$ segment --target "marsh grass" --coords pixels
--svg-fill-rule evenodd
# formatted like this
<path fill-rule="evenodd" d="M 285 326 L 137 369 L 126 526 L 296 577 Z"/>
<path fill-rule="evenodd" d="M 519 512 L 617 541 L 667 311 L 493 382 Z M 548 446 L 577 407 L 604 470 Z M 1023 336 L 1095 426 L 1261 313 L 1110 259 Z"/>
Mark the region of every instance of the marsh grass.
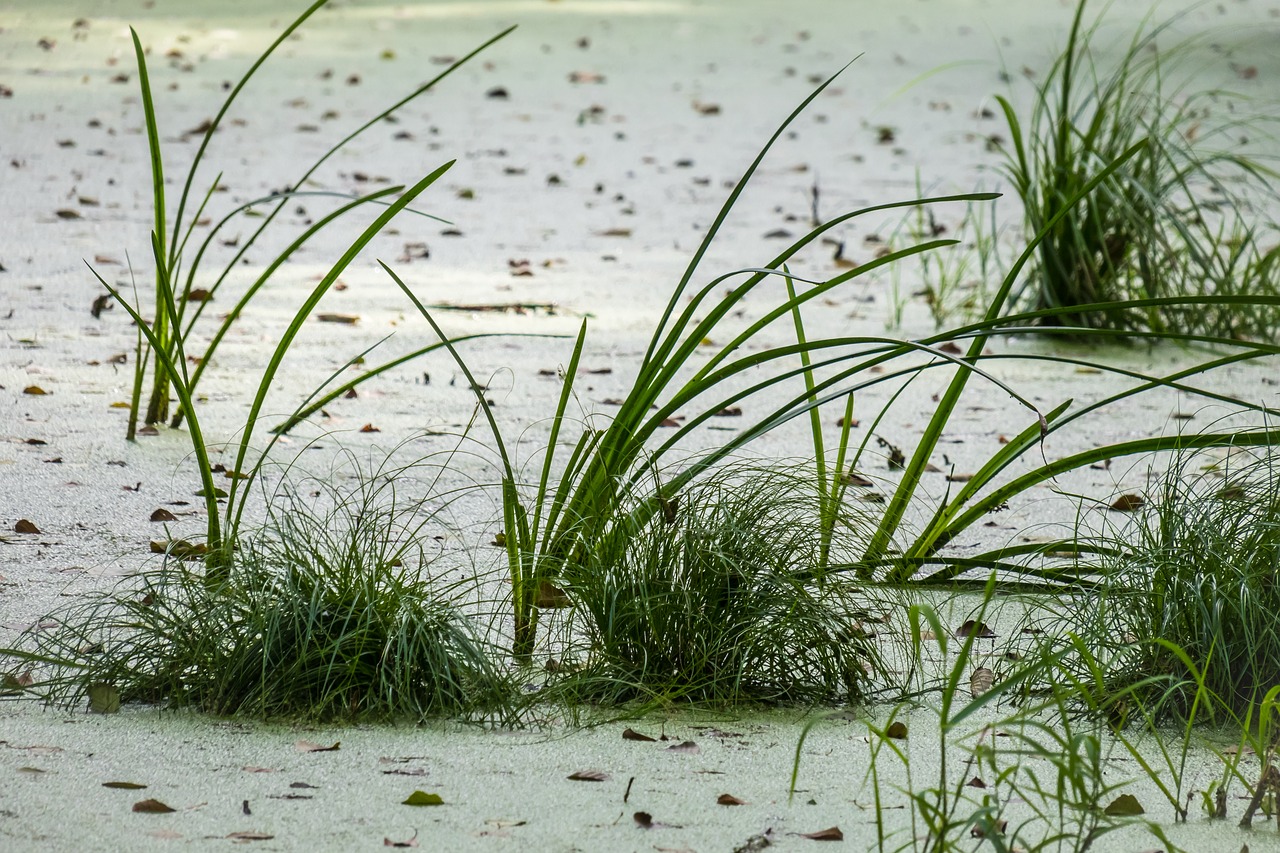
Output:
<path fill-rule="evenodd" d="M 445 504 L 439 497 L 407 501 L 397 491 L 399 476 L 385 472 L 359 478 L 355 487 L 332 486 L 323 481 L 286 482 L 264 525 L 241 539 L 235 561 L 219 585 L 211 587 L 201 574 L 171 557 L 111 589 L 39 621 L 53 629 L 34 628 L 3 654 L 35 667 L 33 690 L 57 706 L 78 707 L 87 692 L 106 691 L 120 701 L 190 707 L 217 715 L 337 721 L 416 721 L 431 718 L 515 721 L 514 691 L 486 640 L 487 627 L 464 614 L 461 602 L 469 587 L 434 579 L 430 532 L 443 528 Z M 310 492 L 318 496 L 308 501 L 295 496 Z"/>
<path fill-rule="evenodd" d="M 563 578 L 566 602 L 586 639 L 579 653 L 571 636 L 568 655 L 581 665 L 567 669 L 551 692 L 601 704 L 692 702 L 716 707 L 752 703 L 823 704 L 860 701 L 867 696 L 880 664 L 872 624 L 872 598 L 865 592 L 820 575 L 824 546 L 843 554 L 859 536 L 845 513 L 842 527 L 826 538 L 812 479 L 795 469 L 732 466 L 691 485 L 665 504 L 660 514 L 637 517 L 625 503 L 578 570 Z"/>
<path fill-rule="evenodd" d="M 997 97 L 1011 137 L 1003 167 L 1023 205 L 1027 234 L 1043 233 L 1035 263 L 1009 307 L 1018 310 L 1058 309 L 1041 317 L 1040 323 L 1075 327 L 1205 333 L 1217 336 L 1275 340 L 1280 314 L 1275 307 L 1240 314 L 1225 306 L 1134 305 L 1131 300 L 1166 296 L 1276 294 L 1277 284 L 1253 220 L 1259 216 L 1252 203 L 1274 204 L 1273 169 L 1240 149 L 1238 137 L 1263 133 L 1262 118 L 1219 117 L 1221 101 L 1235 96 L 1218 91 L 1188 91 L 1189 83 L 1175 82 L 1195 40 L 1164 48 L 1172 21 L 1153 26 L 1145 20 L 1110 66 L 1098 61 L 1101 19 L 1085 24 L 1086 0 L 1078 0 L 1066 47 L 1036 84 L 1030 114 L 1022 118 L 1007 98 Z M 1141 139 L 1148 145 L 1078 202 L 1081 186 Z M 1248 193 L 1235 189 L 1236 181 L 1249 186 Z M 1047 226 L 1064 209 L 1069 213 Z"/>
<path fill-rule="evenodd" d="M 1196 703 L 1206 691 L 1217 700 L 1203 711 L 1212 715 L 1218 702 L 1239 715 L 1280 683 L 1280 632 L 1276 631 L 1280 600 L 1280 474 L 1274 452 L 1238 453 L 1212 463 L 1212 470 L 1204 471 L 1205 456 L 1188 454 L 1177 458 L 1128 525 L 1103 534 L 1109 542 L 1099 570 L 1108 581 L 1098 594 L 1098 627 L 1089 637 L 1101 657 L 1110 648 L 1116 657 L 1108 665 L 1108 690 L 1139 695 L 1156 719 L 1195 717 Z"/>

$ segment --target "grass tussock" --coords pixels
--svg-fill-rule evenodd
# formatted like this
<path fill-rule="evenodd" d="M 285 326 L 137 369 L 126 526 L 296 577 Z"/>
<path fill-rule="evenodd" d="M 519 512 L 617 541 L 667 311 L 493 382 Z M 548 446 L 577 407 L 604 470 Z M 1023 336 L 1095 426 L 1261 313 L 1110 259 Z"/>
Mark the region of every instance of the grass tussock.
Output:
<path fill-rule="evenodd" d="M 794 473 L 764 470 L 735 471 L 701 481 L 663 500 L 661 512 L 638 517 L 624 511 L 565 586 L 565 593 L 588 642 L 584 666 L 566 675 L 559 686 L 580 698 L 607 704 L 635 701 L 689 701 L 716 706 L 747 702 L 825 703 L 857 701 L 865 697 L 878 660 L 871 632 L 861 624 L 869 615 L 858 609 L 859 593 L 843 583 L 820 575 L 822 539 L 819 506 L 812 485 Z M 838 553 L 854 532 L 844 525 L 832 539 Z"/>
<path fill-rule="evenodd" d="M 1026 234 L 1043 234 L 1033 265 L 1010 305 L 1014 310 L 1054 310 L 1039 321 L 1047 325 L 1158 332 L 1192 332 L 1230 338 L 1274 340 L 1280 321 L 1280 308 L 1248 301 L 1251 297 L 1280 295 L 1273 247 L 1275 230 L 1257 206 L 1275 205 L 1274 170 L 1240 143 L 1267 130 L 1241 97 L 1228 92 L 1192 89 L 1188 65 L 1199 43 L 1196 36 L 1174 44 L 1170 21 L 1152 26 L 1145 22 L 1125 43 L 1110 45 L 1101 37 L 1102 19 L 1085 22 L 1085 1 L 1078 2 L 1066 47 L 1035 85 L 1030 113 L 1020 116 L 1007 98 L 998 98 L 1010 134 L 1003 168 L 1024 208 Z M 1134 306 L 1133 300 L 1187 297 L 1201 294 L 1240 298 L 1239 304 L 1191 305 L 1180 303 Z M 1146 143 L 1094 190 L 1080 197 L 1083 186 L 1104 167 L 1121 159 L 1144 139 Z M 1101 59 L 1115 49 L 1119 59 Z"/>
<path fill-rule="evenodd" d="M 1204 457 L 1187 456 L 1170 470 L 1129 525 L 1117 532 L 1104 571 L 1112 580 L 1100 599 L 1100 617 L 1105 627 L 1096 639 L 1099 647 L 1126 645 L 1113 664 L 1109 683 L 1114 691 L 1135 683 L 1146 686 L 1135 698 L 1152 707 L 1158 695 L 1161 714 L 1185 718 L 1195 701 L 1209 697 L 1238 717 L 1280 683 L 1280 486 L 1280 460 L 1270 452 L 1242 462 L 1234 455 L 1221 473 L 1196 470 Z"/>
<path fill-rule="evenodd" d="M 422 532 L 435 515 L 418 516 L 419 506 L 397 506 L 391 482 L 364 482 L 355 494 L 330 487 L 319 493 L 328 508 L 294 499 L 272 509 L 263 528 L 241 539 L 236 561 L 218 583 L 210 583 L 196 563 L 180 564 L 172 558 L 104 593 L 40 621 L 57 627 L 28 633 L 19 649 L 4 651 L 37 666 L 34 689 L 56 704 L 74 706 L 105 691 L 116 702 L 142 702 L 197 709 L 219 715 L 335 721 L 414 721 L 438 717 L 511 719 L 513 691 L 476 624 L 460 610 L 455 596 L 430 577 L 431 557 L 424 549 Z"/>

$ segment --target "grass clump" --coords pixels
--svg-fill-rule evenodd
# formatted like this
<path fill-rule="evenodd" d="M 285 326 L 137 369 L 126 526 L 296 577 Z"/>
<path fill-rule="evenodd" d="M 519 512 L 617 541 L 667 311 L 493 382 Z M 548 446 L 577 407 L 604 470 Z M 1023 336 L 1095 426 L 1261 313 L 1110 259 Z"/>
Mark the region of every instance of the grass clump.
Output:
<path fill-rule="evenodd" d="M 1191 470 L 1204 459 L 1188 455 L 1170 470 L 1128 526 L 1111 540 L 1102 569 L 1110 580 L 1099 600 L 1100 647 L 1122 645 L 1110 667 L 1109 689 L 1118 691 L 1130 684 L 1144 685 L 1135 699 L 1158 711 L 1156 716 L 1186 718 L 1197 699 L 1211 698 L 1208 714 L 1219 704 L 1239 718 L 1280 682 L 1280 579 L 1280 469 L 1274 452 L 1240 463 L 1232 462 L 1222 476 Z"/>
<path fill-rule="evenodd" d="M 116 702 L 142 702 L 192 708 L 219 715 L 340 721 L 494 717 L 512 719 L 511 691 L 488 645 L 449 590 L 432 581 L 420 531 L 435 517 L 415 518 L 418 506 L 396 506 L 393 485 L 365 483 L 356 494 L 327 488 L 328 510 L 294 500 L 272 510 L 262 529 L 242 540 L 235 562 L 217 585 L 173 559 L 83 603 L 39 621 L 56 628 L 28 632 L 19 647 L 3 653 L 37 666 L 32 689 L 57 704 L 71 707 L 105 692 Z"/>
<path fill-rule="evenodd" d="M 1036 86 L 1034 106 L 1024 122 L 1007 98 L 998 97 L 1010 134 L 1004 169 L 1024 207 L 1026 234 L 1044 233 L 1033 266 L 1009 307 L 1019 310 L 1059 309 L 1039 320 L 1042 324 L 1123 330 L 1186 331 L 1228 337 L 1274 340 L 1280 313 L 1273 304 L 1265 310 L 1237 310 L 1233 304 L 1133 306 L 1132 300 L 1212 294 L 1225 297 L 1280 294 L 1273 251 L 1262 248 L 1269 228 L 1258 226 L 1250 201 L 1275 201 L 1270 182 L 1276 173 L 1240 147 L 1240 137 L 1258 133 L 1257 121 L 1246 118 L 1216 119 L 1223 91 L 1187 91 L 1186 84 L 1169 83 L 1178 63 L 1189 56 L 1192 40 L 1161 51 L 1156 43 L 1173 22 L 1139 28 L 1111 67 L 1094 59 L 1101 21 L 1084 24 L 1085 0 L 1079 0 L 1066 47 Z M 1148 143 L 1094 190 L 1075 201 L 1090 178 L 1144 138 Z M 1234 185 L 1247 184 L 1257 193 L 1244 194 Z M 1050 226 L 1056 214 L 1069 212 Z"/>
<path fill-rule="evenodd" d="M 564 593 L 589 643 L 583 667 L 566 675 L 560 686 L 580 698 L 604 703 L 671 700 L 720 705 L 748 702 L 824 703 L 857 701 L 866 697 L 878 660 L 872 633 L 861 624 L 869 616 L 855 604 L 866 597 L 835 579 L 819 575 L 822 558 L 821 520 L 813 487 L 795 473 L 757 469 L 719 472 L 664 501 L 662 512 L 638 519 L 624 510 L 565 586 Z M 838 554 L 849 535 L 834 536 Z"/>

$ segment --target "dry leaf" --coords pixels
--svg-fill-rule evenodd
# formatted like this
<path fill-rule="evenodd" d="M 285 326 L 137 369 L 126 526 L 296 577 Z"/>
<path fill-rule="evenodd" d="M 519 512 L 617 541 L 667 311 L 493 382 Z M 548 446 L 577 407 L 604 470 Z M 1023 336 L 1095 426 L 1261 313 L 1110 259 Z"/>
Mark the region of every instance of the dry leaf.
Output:
<path fill-rule="evenodd" d="M 30 385 L 23 388 L 23 393 L 27 395 L 38 396 L 46 395 L 47 393 L 43 388 L 37 385 Z"/>
<path fill-rule="evenodd" d="M 647 829 L 652 828 L 653 822 L 651 814 L 641 811 L 636 811 L 633 816 L 634 821 L 641 827 Z"/>
<path fill-rule="evenodd" d="M 595 770 L 585 770 L 575 772 L 566 778 L 574 781 L 597 782 L 604 782 L 611 778 L 609 774 L 603 771 Z"/>
<path fill-rule="evenodd" d="M 352 325 L 358 322 L 360 316 L 341 313 L 321 313 L 316 315 L 316 319 L 321 322 Z"/>
<path fill-rule="evenodd" d="M 630 728 L 623 730 L 622 739 L 645 742 L 655 742 L 656 739 L 638 732 Z"/>
<path fill-rule="evenodd" d="M 380 428 L 375 427 L 372 423 L 367 423 L 361 427 L 359 431 L 361 433 L 378 433 L 381 431 Z"/>
<path fill-rule="evenodd" d="M 157 508 L 150 516 L 150 522 L 172 522 L 177 520 L 177 517 L 171 512 L 163 508 Z"/>
<path fill-rule="evenodd" d="M 27 519 L 21 519 L 14 525 L 14 531 L 21 534 L 39 534 L 41 531 L 34 523 Z"/>
<path fill-rule="evenodd" d="M 700 747 L 693 741 L 685 741 L 668 747 L 666 751 L 684 754 L 700 754 Z"/>
<path fill-rule="evenodd" d="M 261 841 L 273 839 L 274 835 L 259 832 L 247 831 L 239 831 L 228 834 L 226 838 L 239 841 Z"/>
<path fill-rule="evenodd" d="M 717 804 L 724 806 L 736 806 L 745 805 L 746 801 L 740 799 L 729 794 L 725 793 L 720 795 L 717 799 Z"/>
<path fill-rule="evenodd" d="M 295 743 L 295 750 L 300 753 L 322 752 L 337 751 L 340 747 L 340 742 L 334 742 L 331 746 L 326 746 L 306 740 L 300 740 Z"/>
<path fill-rule="evenodd" d="M 970 686 L 971 697 L 976 698 L 990 691 L 994 685 L 995 675 L 991 669 L 985 667 L 981 667 L 974 670 L 971 675 Z"/>
<path fill-rule="evenodd" d="M 1111 816 L 1134 816 L 1144 814 L 1145 811 L 1135 796 L 1128 794 L 1123 794 L 1118 797 L 1104 809 L 1104 814 Z"/>
<path fill-rule="evenodd" d="M 124 781 L 111 781 L 102 783 L 102 787 L 114 789 L 131 790 L 138 790 L 147 788 L 148 786 L 144 784 Z"/>
<path fill-rule="evenodd" d="M 132 811 L 137 813 L 158 814 L 172 813 L 176 810 L 156 799 L 148 799 L 134 803 L 132 807 Z"/>
<path fill-rule="evenodd" d="M 1134 494 L 1123 494 L 1116 499 L 1109 507 L 1111 510 L 1121 512 L 1132 512 L 1143 507 L 1146 503 L 1145 499 L 1138 495 Z"/>
<path fill-rule="evenodd" d="M 955 636 L 958 638 L 966 638 L 972 635 L 978 638 L 985 639 L 993 638 L 997 636 L 985 623 L 972 620 L 966 620 L 960 627 L 955 630 Z"/>
<path fill-rule="evenodd" d="M 844 837 L 842 832 L 837 825 L 826 829 L 811 833 L 802 833 L 801 837 L 818 841 L 843 841 Z"/>

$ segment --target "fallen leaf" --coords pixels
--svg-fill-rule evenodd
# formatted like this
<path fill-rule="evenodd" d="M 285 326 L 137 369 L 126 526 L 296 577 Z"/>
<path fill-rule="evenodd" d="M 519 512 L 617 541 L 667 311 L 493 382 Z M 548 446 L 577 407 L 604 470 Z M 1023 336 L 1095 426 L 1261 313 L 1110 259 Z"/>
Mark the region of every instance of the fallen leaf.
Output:
<path fill-rule="evenodd" d="M 611 778 L 609 774 L 603 771 L 595 770 L 585 770 L 575 772 L 569 775 L 567 779 L 575 781 L 596 782 L 604 782 Z"/>
<path fill-rule="evenodd" d="M 700 747 L 693 741 L 684 741 L 666 748 L 666 751 L 684 754 L 700 754 Z"/>
<path fill-rule="evenodd" d="M 295 750 L 300 753 L 322 752 L 337 751 L 340 747 L 340 742 L 334 742 L 331 746 L 326 746 L 303 739 L 305 740 L 300 740 L 295 743 Z"/>
<path fill-rule="evenodd" d="M 378 433 L 381 431 L 380 428 L 375 427 L 372 423 L 367 423 L 360 428 L 359 432 L 364 433 Z"/>
<path fill-rule="evenodd" d="M 975 668 L 971 675 L 970 686 L 971 697 L 976 698 L 990 691 L 994 685 L 995 675 L 991 669 L 985 667 Z"/>
<path fill-rule="evenodd" d="M 1143 507 L 1146 503 L 1145 499 L 1138 495 L 1134 494 L 1123 494 L 1110 504 L 1109 508 L 1114 511 L 1121 512 L 1132 512 Z"/>
<path fill-rule="evenodd" d="M 1104 814 L 1111 816 L 1134 816 L 1144 814 L 1145 811 L 1135 796 L 1130 794 L 1122 794 L 1104 809 Z"/>
<path fill-rule="evenodd" d="M 150 516 L 150 522 L 169 522 L 176 521 L 177 517 L 171 512 L 163 508 L 157 508 Z"/>
<path fill-rule="evenodd" d="M 972 635 L 973 636 L 984 639 L 993 638 L 997 636 L 985 623 L 972 620 L 966 620 L 954 633 L 957 638 L 966 638 Z"/>
<path fill-rule="evenodd" d="M 99 682 L 90 685 L 87 689 L 90 710 L 94 713 L 107 714 L 117 713 L 121 706 L 121 695 L 115 686 L 105 683 Z"/>
<path fill-rule="evenodd" d="M 39 534 L 41 531 L 34 523 L 27 519 L 21 519 L 14 525 L 14 531 L 21 534 Z"/>
<path fill-rule="evenodd" d="M 239 831 L 228 834 L 226 838 L 239 841 L 261 841 L 273 839 L 274 835 L 259 832 L 245 831 Z"/>
<path fill-rule="evenodd" d="M 45 395 L 48 393 L 41 387 L 37 385 L 28 385 L 23 390 L 24 395 L 39 396 Z"/>
<path fill-rule="evenodd" d="M 569 607 L 571 603 L 569 596 L 565 591 L 543 579 L 540 583 L 536 593 L 534 605 L 540 609 L 560 609 Z"/>
<path fill-rule="evenodd" d="M 392 841 L 390 838 L 384 837 L 384 847 L 403 848 L 418 848 L 417 835 L 415 831 L 415 835 L 406 841 Z"/>
<path fill-rule="evenodd" d="M 966 786 L 980 789 L 984 789 L 988 787 L 986 783 L 980 778 L 974 775 L 966 784 Z"/>
<path fill-rule="evenodd" d="M 630 728 L 623 730 L 622 739 L 644 742 L 655 742 L 656 739 L 638 732 Z"/>
<path fill-rule="evenodd" d="M 811 833 L 802 833 L 801 837 L 818 841 L 843 841 L 844 837 L 842 832 L 837 825 L 826 829 Z"/>
<path fill-rule="evenodd" d="M 444 801 L 440 795 L 433 793 L 427 793 L 420 790 L 416 790 L 401 804 L 413 806 L 436 806 L 443 805 Z"/>
<path fill-rule="evenodd" d="M 642 828 L 647 829 L 652 828 L 653 822 L 651 814 L 641 811 L 636 811 L 633 816 L 634 821 Z"/>
<path fill-rule="evenodd" d="M 740 799 L 732 795 L 726 793 L 720 795 L 717 799 L 717 804 L 724 806 L 736 806 L 745 805 L 746 801 Z"/>
<path fill-rule="evenodd" d="M 113 789 L 132 790 L 140 790 L 149 787 L 145 784 L 123 781 L 111 781 L 102 783 L 102 787 Z"/>
<path fill-rule="evenodd" d="M 316 319 L 321 322 L 333 323 L 351 325 L 356 324 L 359 320 L 359 316 L 350 314 L 338 313 L 321 313 L 316 315 Z"/>
<path fill-rule="evenodd" d="M 908 735 L 908 730 L 906 724 L 901 721 L 894 721 L 886 730 L 886 736 L 892 739 L 906 739 Z"/>
<path fill-rule="evenodd" d="M 158 814 L 172 813 L 176 810 L 156 799 L 148 799 L 134 803 L 132 807 L 132 811 L 137 813 Z"/>
<path fill-rule="evenodd" d="M 963 351 L 954 341 L 947 341 L 938 347 L 938 350 L 943 353 L 953 355 L 960 355 Z"/>

